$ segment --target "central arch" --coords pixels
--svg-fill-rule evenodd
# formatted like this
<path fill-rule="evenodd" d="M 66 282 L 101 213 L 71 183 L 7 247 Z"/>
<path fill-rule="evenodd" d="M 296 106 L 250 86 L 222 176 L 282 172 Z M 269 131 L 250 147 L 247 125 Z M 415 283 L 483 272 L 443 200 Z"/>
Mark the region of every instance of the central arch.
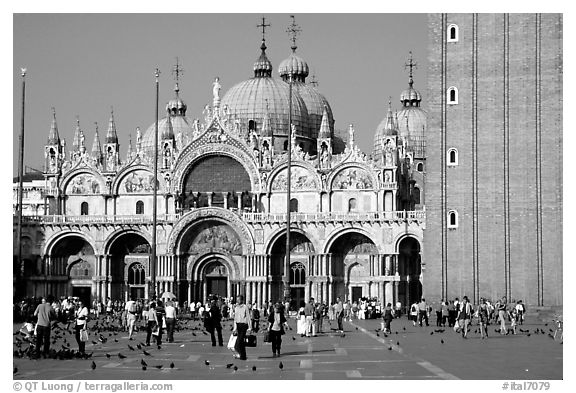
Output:
<path fill-rule="evenodd" d="M 421 300 L 423 289 L 421 279 L 421 275 L 422 271 L 421 264 L 420 244 L 418 240 L 410 236 L 406 236 L 399 241 L 398 246 L 398 272 L 400 276 L 400 281 L 398 291 L 398 297 L 402 304 L 408 307 L 413 303 Z"/>

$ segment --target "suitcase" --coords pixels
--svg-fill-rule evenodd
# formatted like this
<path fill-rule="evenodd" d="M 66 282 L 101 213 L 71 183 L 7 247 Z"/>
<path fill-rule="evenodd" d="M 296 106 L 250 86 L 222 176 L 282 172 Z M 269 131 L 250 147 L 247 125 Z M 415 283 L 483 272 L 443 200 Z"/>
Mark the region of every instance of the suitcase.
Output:
<path fill-rule="evenodd" d="M 256 347 L 257 345 L 257 337 L 254 335 L 250 334 L 245 336 L 245 343 L 246 347 Z"/>

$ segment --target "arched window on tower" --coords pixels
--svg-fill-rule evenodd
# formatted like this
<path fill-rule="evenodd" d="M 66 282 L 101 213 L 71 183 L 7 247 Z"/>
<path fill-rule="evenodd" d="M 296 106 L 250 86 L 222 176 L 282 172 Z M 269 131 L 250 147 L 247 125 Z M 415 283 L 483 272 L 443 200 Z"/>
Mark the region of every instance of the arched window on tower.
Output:
<path fill-rule="evenodd" d="M 290 200 L 290 212 L 298 212 L 298 199 L 294 198 Z"/>
<path fill-rule="evenodd" d="M 454 229 L 458 227 L 458 214 L 456 210 L 450 210 L 448 213 L 448 228 L 450 229 Z"/>
<path fill-rule="evenodd" d="M 357 201 L 355 198 L 351 198 L 348 202 L 348 212 L 353 212 L 357 211 Z"/>
<path fill-rule="evenodd" d="M 142 214 L 144 214 L 144 205 L 143 201 L 137 201 L 136 204 L 136 213 L 137 215 Z"/>
<path fill-rule="evenodd" d="M 448 157 L 447 158 L 447 165 L 450 166 L 457 166 L 458 164 L 458 150 L 455 148 L 450 148 L 447 153 Z"/>
<path fill-rule="evenodd" d="M 450 24 L 448 27 L 448 34 L 447 41 L 450 42 L 458 42 L 459 38 L 459 29 L 457 25 L 455 24 Z"/>
<path fill-rule="evenodd" d="M 89 213 L 89 206 L 87 202 L 82 202 L 80 208 L 80 214 L 83 215 L 88 215 Z"/>
<path fill-rule="evenodd" d="M 447 103 L 450 105 L 454 105 L 458 104 L 458 89 L 455 87 L 453 86 L 449 88 L 447 92 Z"/>

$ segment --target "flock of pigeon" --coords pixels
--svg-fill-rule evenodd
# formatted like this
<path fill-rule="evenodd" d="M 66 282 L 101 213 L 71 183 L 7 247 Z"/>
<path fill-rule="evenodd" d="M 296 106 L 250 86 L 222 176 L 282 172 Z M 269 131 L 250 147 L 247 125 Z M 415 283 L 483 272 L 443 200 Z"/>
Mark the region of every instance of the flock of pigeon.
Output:
<path fill-rule="evenodd" d="M 89 323 L 89 328 L 91 340 L 86 344 L 90 352 L 81 353 L 74 349 L 77 345 L 74 335 L 73 327 L 71 321 L 64 325 L 60 322 L 53 322 L 51 333 L 51 348 L 47 358 L 58 360 L 67 360 L 76 359 L 91 360 L 90 366 L 91 370 L 96 370 L 98 366 L 93 357 L 102 356 L 103 346 L 109 342 L 119 343 L 119 335 L 121 331 L 119 320 L 114 319 L 108 320 L 104 317 Z M 115 353 L 105 352 L 104 355 L 108 361 L 115 357 L 121 360 L 136 356 L 141 357 L 140 364 L 142 371 L 153 369 L 162 370 L 165 366 L 154 361 L 154 356 L 144 343 L 135 341 L 127 344 L 123 354 L 121 350 Z M 35 358 L 35 346 L 31 339 L 27 339 L 24 333 L 17 331 L 14 335 L 14 347 L 13 356 L 18 359 Z M 176 331 L 181 332 L 189 331 L 193 337 L 210 335 L 201 327 L 201 322 L 188 319 L 179 319 Z M 536 326 L 532 331 L 528 329 L 519 329 L 520 333 L 528 337 L 532 335 L 547 335 L 554 340 L 553 329 L 548 332 Z M 375 328 L 376 336 L 381 337 L 397 336 L 400 332 L 386 332 Z M 224 367 L 235 372 L 240 368 L 233 363 L 228 363 Z M 434 329 L 429 335 L 445 333 L 446 329 Z M 210 360 L 206 359 L 203 363 L 213 370 Z M 279 371 L 284 371 L 284 364 L 280 360 L 278 367 Z M 173 361 L 166 368 L 173 369 L 177 368 Z M 343 338 L 347 336 L 343 333 L 335 334 Z M 14 366 L 14 374 L 18 374 L 18 368 Z M 388 350 L 393 350 L 393 344 L 389 344 Z M 257 369 L 254 364 L 251 369 L 255 373 Z M 501 330 L 497 328 L 493 331 L 499 334 Z M 473 332 L 478 335 L 481 331 L 477 329 Z M 400 341 L 396 340 L 396 346 L 400 347 Z M 440 343 L 445 344 L 445 339 L 441 338 Z M 292 340 L 296 342 L 296 336 L 291 336 Z M 232 330 L 232 323 L 226 326 Z M 507 330 L 506 334 L 512 334 L 511 330 Z M 406 326 L 401 328 L 406 333 Z M 267 327 L 262 326 L 262 331 Z M 185 343 L 179 346 L 184 347 Z"/>

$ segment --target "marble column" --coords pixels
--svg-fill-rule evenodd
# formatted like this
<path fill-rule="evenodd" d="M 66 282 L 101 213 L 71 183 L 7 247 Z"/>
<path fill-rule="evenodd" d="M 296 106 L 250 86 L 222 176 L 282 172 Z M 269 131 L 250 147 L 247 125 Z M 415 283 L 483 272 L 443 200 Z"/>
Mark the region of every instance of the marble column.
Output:
<path fill-rule="evenodd" d="M 387 280 L 384 284 L 384 298 L 386 303 L 390 302 L 394 308 L 395 306 L 395 301 L 394 297 L 393 292 L 395 288 L 393 288 L 393 283 Z"/>

